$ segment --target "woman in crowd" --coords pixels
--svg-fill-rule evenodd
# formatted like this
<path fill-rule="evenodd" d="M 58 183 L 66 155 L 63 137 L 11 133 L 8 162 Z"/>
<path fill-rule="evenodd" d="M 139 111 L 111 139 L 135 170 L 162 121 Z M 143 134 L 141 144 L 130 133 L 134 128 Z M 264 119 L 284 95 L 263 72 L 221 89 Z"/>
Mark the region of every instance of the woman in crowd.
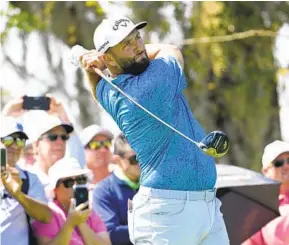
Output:
<path fill-rule="evenodd" d="M 47 224 L 36 221 L 38 222 L 33 223 L 33 228 L 38 239 L 40 245 L 54 245 L 58 244 L 65 245 L 110 245 L 111 243 L 105 226 L 99 215 L 89 209 L 86 209 L 88 204 L 81 204 L 74 208 L 73 208 L 73 188 L 74 184 L 86 184 L 87 180 L 86 173 L 88 172 L 84 169 L 82 169 L 76 159 L 72 158 L 63 158 L 55 163 L 49 170 L 48 174 L 51 190 L 53 190 L 54 200 L 49 205 L 52 210 L 53 214 L 51 222 Z"/>

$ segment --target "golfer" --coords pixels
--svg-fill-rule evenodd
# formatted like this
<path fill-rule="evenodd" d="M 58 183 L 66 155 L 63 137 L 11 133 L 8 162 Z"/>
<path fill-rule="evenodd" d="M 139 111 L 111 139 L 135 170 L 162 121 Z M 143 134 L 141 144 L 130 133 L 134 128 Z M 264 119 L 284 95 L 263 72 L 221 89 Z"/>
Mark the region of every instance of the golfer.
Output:
<path fill-rule="evenodd" d="M 182 92 L 187 85 L 183 69 L 183 57 L 178 48 L 172 45 L 154 44 L 145 45 L 140 35 L 139 30 L 147 25 L 147 21 L 135 24 L 128 17 L 117 17 L 109 19 L 104 19 L 96 29 L 94 35 L 95 50 L 88 51 L 79 58 L 80 63 L 86 72 L 92 94 L 112 117 L 126 137 L 137 156 L 141 170 L 141 185 L 138 193 L 128 207 L 128 218 L 130 239 L 135 245 L 142 244 L 165 245 L 228 245 L 229 241 L 224 222 L 220 209 L 221 203 L 215 196 L 216 169 L 213 158 L 204 154 L 199 148 L 158 121 L 142 110 L 95 73 L 94 68 L 107 69 L 110 77 L 113 78 L 113 83 L 140 104 L 160 118 L 194 140 L 200 142 L 205 136 L 205 132 L 194 116 Z"/>

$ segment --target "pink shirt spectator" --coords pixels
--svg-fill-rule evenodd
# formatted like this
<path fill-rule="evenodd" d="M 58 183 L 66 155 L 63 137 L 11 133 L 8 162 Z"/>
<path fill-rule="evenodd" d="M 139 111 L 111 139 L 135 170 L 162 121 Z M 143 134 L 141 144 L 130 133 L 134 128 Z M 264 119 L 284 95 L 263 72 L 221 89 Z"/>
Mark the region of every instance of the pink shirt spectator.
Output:
<path fill-rule="evenodd" d="M 280 194 L 279 199 L 279 211 L 282 217 L 284 215 L 289 215 L 289 193 L 283 193 L 285 194 Z"/>
<path fill-rule="evenodd" d="M 61 229 L 64 224 L 66 221 L 67 215 L 61 207 L 57 201 L 49 202 L 49 206 L 52 210 L 53 218 L 52 216 L 51 222 L 47 224 L 39 222 L 40 221 L 35 221 L 32 225 L 36 236 L 44 236 L 53 239 Z M 95 232 L 96 233 L 106 232 L 107 230 L 104 223 L 103 222 L 99 215 L 92 211 L 92 212 L 87 221 L 87 223 Z M 70 244 L 71 245 L 84 245 L 84 242 L 78 230 L 79 229 L 74 229 L 74 230 L 71 237 Z"/>
<path fill-rule="evenodd" d="M 289 245 L 289 195 L 287 194 L 280 194 L 279 199 L 279 209 L 281 216 L 276 218 L 263 227 L 263 228 L 256 233 L 243 243 L 241 244 L 244 245 Z"/>

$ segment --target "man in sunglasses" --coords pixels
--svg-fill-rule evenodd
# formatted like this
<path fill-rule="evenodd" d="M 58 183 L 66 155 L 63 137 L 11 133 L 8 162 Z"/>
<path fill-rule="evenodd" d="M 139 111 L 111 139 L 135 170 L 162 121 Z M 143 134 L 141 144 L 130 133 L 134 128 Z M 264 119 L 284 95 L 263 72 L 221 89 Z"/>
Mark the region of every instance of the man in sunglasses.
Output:
<path fill-rule="evenodd" d="M 1 158 L 1 182 L 0 186 L 1 194 L 0 212 L 1 222 L 1 232 L 0 232 L 2 244 L 29 245 L 35 245 L 32 241 L 32 236 L 30 224 L 30 217 L 35 220 L 39 220 L 46 223 L 50 221 L 51 217 L 51 212 L 49 208 L 46 204 L 47 200 L 45 196 L 44 189 L 36 175 L 22 169 L 16 164 L 18 161 L 22 151 L 28 138 L 23 129 L 22 124 L 18 123 L 13 117 L 6 117 L 1 118 L 1 143 L 7 148 L 7 163 Z"/>
<path fill-rule="evenodd" d="M 281 182 L 280 188 L 279 203 L 279 210 L 282 217 L 278 217 L 269 223 L 247 240 L 241 245 L 255 245 L 278 244 L 282 245 L 289 244 L 289 143 L 287 142 L 277 140 L 265 146 L 264 152 L 262 158 L 262 170 L 263 174 L 267 177 Z"/>
<path fill-rule="evenodd" d="M 36 160 L 34 166 L 34 170 L 40 178 L 43 185 L 47 186 L 49 182 L 48 175 L 48 171 L 55 163 L 57 161 L 61 159 L 65 156 L 67 148 L 67 142 L 69 139 L 69 134 L 73 132 L 73 128 L 70 124 L 62 122 L 58 117 L 51 115 L 45 113 L 40 117 L 38 125 L 34 125 L 34 130 L 30 133 Z"/>
<path fill-rule="evenodd" d="M 96 187 L 93 193 L 93 209 L 99 213 L 104 221 L 109 232 L 112 244 L 117 245 L 131 245 L 129 238 L 127 213 L 128 209 L 128 201 L 132 199 L 138 190 L 139 186 L 140 168 L 135 153 L 131 148 L 126 138 L 121 134 L 116 137 L 114 145 L 114 157 L 113 161 L 118 165 L 112 174 L 100 182 Z"/>
<path fill-rule="evenodd" d="M 276 140 L 265 147 L 262 159 L 262 170 L 263 174 L 267 177 L 281 182 L 280 190 L 279 203 L 279 209 L 281 214 L 289 214 L 289 143 L 287 142 Z"/>
<path fill-rule="evenodd" d="M 94 124 L 85 128 L 80 134 L 80 139 L 82 144 L 85 149 L 86 166 L 91 172 L 92 177 L 91 178 L 91 184 L 94 185 L 106 177 L 110 174 L 109 167 L 111 163 L 112 158 L 112 154 L 111 150 L 113 135 L 109 130 L 102 128 L 98 125 Z"/>

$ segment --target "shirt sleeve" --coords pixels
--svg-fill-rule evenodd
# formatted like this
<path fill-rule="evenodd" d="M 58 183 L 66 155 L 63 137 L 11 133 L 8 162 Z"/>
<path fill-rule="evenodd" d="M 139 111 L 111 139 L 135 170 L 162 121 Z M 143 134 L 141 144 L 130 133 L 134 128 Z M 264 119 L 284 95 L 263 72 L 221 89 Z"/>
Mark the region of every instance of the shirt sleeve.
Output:
<path fill-rule="evenodd" d="M 47 203 L 48 201 L 46 197 L 44 187 L 41 183 L 37 175 L 30 172 L 28 172 L 29 178 L 29 185 L 28 196 L 32 198 L 42 202 Z"/>
<path fill-rule="evenodd" d="M 104 222 L 109 233 L 112 244 L 116 244 L 123 245 L 131 244 L 129 237 L 128 226 L 126 225 L 121 225 L 117 214 L 117 203 L 109 193 L 107 190 L 106 190 L 101 186 L 97 186 L 94 191 L 93 196 L 93 210 L 99 214 Z"/>
<path fill-rule="evenodd" d="M 95 233 L 107 232 L 106 226 L 105 225 L 103 221 L 99 215 L 93 211 L 92 212 L 89 218 L 88 223 L 91 228 L 95 231 Z"/>

